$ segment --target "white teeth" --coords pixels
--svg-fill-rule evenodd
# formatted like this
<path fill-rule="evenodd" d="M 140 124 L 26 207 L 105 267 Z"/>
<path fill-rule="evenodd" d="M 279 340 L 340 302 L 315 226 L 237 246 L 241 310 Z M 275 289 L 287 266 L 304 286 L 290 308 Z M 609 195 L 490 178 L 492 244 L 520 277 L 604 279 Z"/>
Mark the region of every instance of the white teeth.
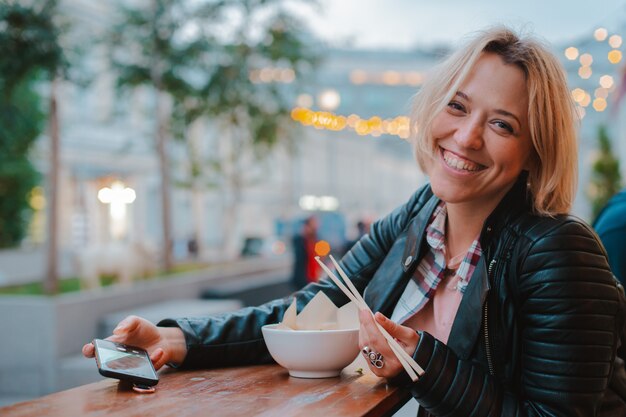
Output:
<path fill-rule="evenodd" d="M 443 158 L 447 165 L 453 168 L 461 170 L 472 171 L 476 171 L 480 170 L 480 166 L 476 164 L 470 162 L 466 160 L 462 160 L 458 158 L 452 154 L 444 150 L 443 154 Z"/>

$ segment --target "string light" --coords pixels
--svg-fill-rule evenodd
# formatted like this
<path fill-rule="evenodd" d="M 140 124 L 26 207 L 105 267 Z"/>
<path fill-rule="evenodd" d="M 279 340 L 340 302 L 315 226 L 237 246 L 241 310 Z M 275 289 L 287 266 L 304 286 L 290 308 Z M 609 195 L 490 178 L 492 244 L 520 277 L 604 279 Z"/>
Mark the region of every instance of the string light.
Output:
<path fill-rule="evenodd" d="M 345 129 L 351 129 L 361 136 L 370 135 L 377 137 L 384 134 L 398 136 L 403 139 L 409 139 L 410 123 L 408 116 L 399 116 L 392 119 L 383 119 L 378 116 L 374 116 L 368 119 L 360 118 L 358 115 L 352 114 L 347 117 L 341 115 L 337 115 L 329 112 L 317 111 L 302 107 L 295 107 L 291 113 L 291 118 L 305 126 L 312 126 L 318 129 L 322 129 L 334 131 L 341 131 Z"/>
<path fill-rule="evenodd" d="M 356 85 L 369 84 L 380 84 L 392 86 L 403 86 L 401 85 L 418 86 L 424 82 L 424 77 L 422 73 L 414 71 L 403 72 L 390 70 L 382 72 L 367 72 L 361 69 L 357 69 L 350 72 L 349 78 L 351 83 Z"/>

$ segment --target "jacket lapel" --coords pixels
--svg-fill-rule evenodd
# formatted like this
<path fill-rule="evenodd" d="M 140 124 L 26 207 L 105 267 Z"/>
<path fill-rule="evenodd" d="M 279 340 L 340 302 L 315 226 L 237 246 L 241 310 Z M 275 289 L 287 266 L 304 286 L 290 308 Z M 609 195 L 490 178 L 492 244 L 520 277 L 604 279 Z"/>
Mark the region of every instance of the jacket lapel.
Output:
<path fill-rule="evenodd" d="M 373 312 L 379 311 L 389 317 L 394 308 L 408 281 L 409 276 L 402 271 L 398 266 L 402 259 L 406 239 L 406 235 L 403 238 L 397 239 L 368 285 L 363 295 L 364 299 Z"/>
<path fill-rule="evenodd" d="M 488 293 L 490 287 L 488 277 L 488 270 L 486 263 L 485 254 L 482 255 L 473 273 L 470 281 L 463 296 L 458 310 L 449 336 L 447 345 L 455 352 L 460 359 L 468 359 L 479 335 L 482 321 L 482 307 Z"/>
<path fill-rule="evenodd" d="M 428 222 L 440 200 L 433 195 L 418 212 L 407 228 L 407 233 L 396 240 L 372 279 L 368 285 L 364 294 L 364 298 L 366 302 L 374 312 L 378 311 L 390 317 L 396 305 L 410 278 L 424 248 L 424 235 Z"/>

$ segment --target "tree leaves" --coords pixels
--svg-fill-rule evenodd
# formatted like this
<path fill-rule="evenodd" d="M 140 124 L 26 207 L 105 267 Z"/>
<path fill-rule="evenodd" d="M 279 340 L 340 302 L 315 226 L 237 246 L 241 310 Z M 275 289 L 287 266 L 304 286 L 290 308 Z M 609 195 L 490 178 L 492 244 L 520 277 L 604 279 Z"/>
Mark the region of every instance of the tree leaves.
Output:
<path fill-rule="evenodd" d="M 53 78 L 66 63 L 63 51 L 58 41 L 60 32 L 53 19 L 55 1 L 46 1 L 40 10 L 23 6 L 17 3 L 0 2 L 0 56 L 4 57 L 0 62 L 0 144 L 0 247 L 10 247 L 20 243 L 25 234 L 31 209 L 29 205 L 29 194 L 39 180 L 39 175 L 28 158 L 29 151 L 42 130 L 45 116 L 41 110 L 40 98 L 35 89 L 35 84 L 43 78 Z"/>
<path fill-rule="evenodd" d="M 58 41 L 59 32 L 53 21 L 53 12 L 56 1 L 47 1 L 40 11 L 17 4 L 7 3 L 0 3 L 0 56 L 4 57 L 0 62 L 0 87 L 4 94 L 9 94 L 14 85 L 18 85 L 21 80 L 35 76 L 34 72 L 46 74 L 50 78 L 55 75 L 58 69 L 65 65 L 65 57 Z"/>

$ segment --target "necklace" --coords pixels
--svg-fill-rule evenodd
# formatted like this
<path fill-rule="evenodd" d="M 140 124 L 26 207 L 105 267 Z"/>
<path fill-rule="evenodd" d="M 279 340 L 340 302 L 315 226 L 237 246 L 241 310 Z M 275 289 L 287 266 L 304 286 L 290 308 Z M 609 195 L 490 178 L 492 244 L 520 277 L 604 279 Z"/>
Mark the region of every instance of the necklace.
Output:
<path fill-rule="evenodd" d="M 448 269 L 452 269 L 456 270 L 459 267 L 467 252 L 468 251 L 463 251 L 465 252 L 460 253 L 457 255 L 448 259 L 446 262 L 446 268 Z"/>
<path fill-rule="evenodd" d="M 468 251 L 464 251 L 446 260 L 446 266 L 443 272 L 444 279 L 449 279 L 454 277 L 457 275 L 457 271 L 467 252 Z M 455 283 L 450 285 L 449 289 L 456 289 L 458 284 L 459 283 Z M 447 246 L 446 251 L 447 253 Z"/>

